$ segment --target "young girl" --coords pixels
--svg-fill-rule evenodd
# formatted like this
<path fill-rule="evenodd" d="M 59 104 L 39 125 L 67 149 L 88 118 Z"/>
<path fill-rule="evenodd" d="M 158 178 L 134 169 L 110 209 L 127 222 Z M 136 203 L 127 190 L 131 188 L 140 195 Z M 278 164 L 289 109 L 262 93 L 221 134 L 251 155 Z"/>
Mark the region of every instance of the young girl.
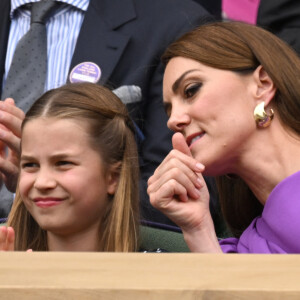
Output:
<path fill-rule="evenodd" d="M 134 128 L 124 105 L 112 92 L 101 86 L 88 83 L 80 83 L 61 87 L 47 92 L 30 108 L 22 124 L 20 171 L 17 193 L 7 224 L 9 228 L 1 227 L 0 234 L 0 246 L 2 250 L 65 251 L 136 251 L 138 246 L 138 158 L 134 134 Z"/>

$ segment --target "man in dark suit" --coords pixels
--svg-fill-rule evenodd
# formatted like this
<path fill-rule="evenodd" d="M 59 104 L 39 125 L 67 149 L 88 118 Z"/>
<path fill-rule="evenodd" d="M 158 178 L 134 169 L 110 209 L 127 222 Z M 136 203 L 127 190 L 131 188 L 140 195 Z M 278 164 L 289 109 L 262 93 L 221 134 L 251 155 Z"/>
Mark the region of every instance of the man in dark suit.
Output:
<path fill-rule="evenodd" d="M 102 73 L 99 83 L 115 88 L 124 85 L 136 85 L 140 87 L 142 92 L 142 101 L 127 104 L 131 116 L 140 129 L 145 139 L 139 144 L 141 179 L 141 196 L 142 218 L 156 222 L 168 224 L 172 224 L 169 220 L 150 205 L 146 191 L 148 178 L 152 175 L 155 169 L 171 149 L 171 132 L 166 128 L 167 118 L 162 105 L 162 87 L 163 67 L 159 58 L 168 44 L 187 31 L 210 20 L 211 16 L 199 5 L 189 0 L 91 0 L 85 14 L 69 70 L 83 62 L 92 62 L 100 67 Z M 10 26 L 10 0 L 0 0 L 0 83 L 3 79 L 7 43 Z M 7 207 L 0 215 L 5 216 L 8 212 Z"/>
<path fill-rule="evenodd" d="M 203 7 L 209 12 L 217 19 L 215 20 L 221 20 L 222 18 L 222 0 L 194 0 L 195 2 L 199 4 Z"/>
<path fill-rule="evenodd" d="M 300 4 L 299 0 L 274 0 L 270 1 L 266 0 L 261 0 L 258 11 L 257 20 L 257 25 L 261 26 L 270 31 L 286 42 L 293 47 L 296 52 L 300 55 Z"/>

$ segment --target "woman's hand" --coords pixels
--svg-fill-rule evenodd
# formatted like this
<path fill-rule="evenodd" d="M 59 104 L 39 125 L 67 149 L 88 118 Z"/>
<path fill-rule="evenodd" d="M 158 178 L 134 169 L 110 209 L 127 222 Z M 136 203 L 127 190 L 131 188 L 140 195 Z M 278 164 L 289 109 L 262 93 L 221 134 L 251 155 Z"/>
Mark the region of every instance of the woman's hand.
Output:
<path fill-rule="evenodd" d="M 14 251 L 14 247 L 15 235 L 14 229 L 11 227 L 2 226 L 1 228 L 0 226 L 0 251 Z"/>
<path fill-rule="evenodd" d="M 175 133 L 172 139 L 173 145 L 173 149 L 156 170 L 153 176 L 148 179 L 148 192 L 151 204 L 162 212 L 182 229 L 186 241 L 191 251 L 210 252 L 219 252 L 221 251 L 216 237 L 214 227 L 209 208 L 209 193 L 201 172 L 202 173 L 205 167 L 193 158 L 184 138 L 181 133 Z"/>
<path fill-rule="evenodd" d="M 8 98 L 4 101 L 0 101 L 0 181 L 5 184 L 8 190 L 15 193 L 19 171 L 19 157 L 20 153 L 21 133 L 21 125 L 25 115 L 22 110 L 15 106 L 14 99 Z"/>

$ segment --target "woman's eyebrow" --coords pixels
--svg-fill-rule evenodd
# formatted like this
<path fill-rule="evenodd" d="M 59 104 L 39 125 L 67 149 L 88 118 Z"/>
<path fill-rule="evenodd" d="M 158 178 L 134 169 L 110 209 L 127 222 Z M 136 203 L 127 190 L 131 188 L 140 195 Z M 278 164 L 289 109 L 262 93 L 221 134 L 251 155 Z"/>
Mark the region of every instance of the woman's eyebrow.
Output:
<path fill-rule="evenodd" d="M 184 78 L 184 77 L 190 73 L 196 71 L 200 71 L 196 69 L 192 69 L 190 70 L 189 70 L 185 72 L 176 80 L 172 86 L 172 89 L 173 93 L 176 93 L 181 82 Z"/>

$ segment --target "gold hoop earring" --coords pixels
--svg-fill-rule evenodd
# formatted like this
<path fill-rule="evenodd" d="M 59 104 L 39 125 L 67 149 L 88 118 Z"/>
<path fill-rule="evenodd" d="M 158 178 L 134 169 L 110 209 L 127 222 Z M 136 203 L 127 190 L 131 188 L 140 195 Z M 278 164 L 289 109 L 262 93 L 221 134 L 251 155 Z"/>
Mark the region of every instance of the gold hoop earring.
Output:
<path fill-rule="evenodd" d="M 256 122 L 258 127 L 264 128 L 269 127 L 274 117 L 274 113 L 273 109 L 270 109 L 270 113 L 269 115 L 265 112 L 264 107 L 264 102 L 262 102 L 256 106 L 254 112 L 254 118 Z"/>

